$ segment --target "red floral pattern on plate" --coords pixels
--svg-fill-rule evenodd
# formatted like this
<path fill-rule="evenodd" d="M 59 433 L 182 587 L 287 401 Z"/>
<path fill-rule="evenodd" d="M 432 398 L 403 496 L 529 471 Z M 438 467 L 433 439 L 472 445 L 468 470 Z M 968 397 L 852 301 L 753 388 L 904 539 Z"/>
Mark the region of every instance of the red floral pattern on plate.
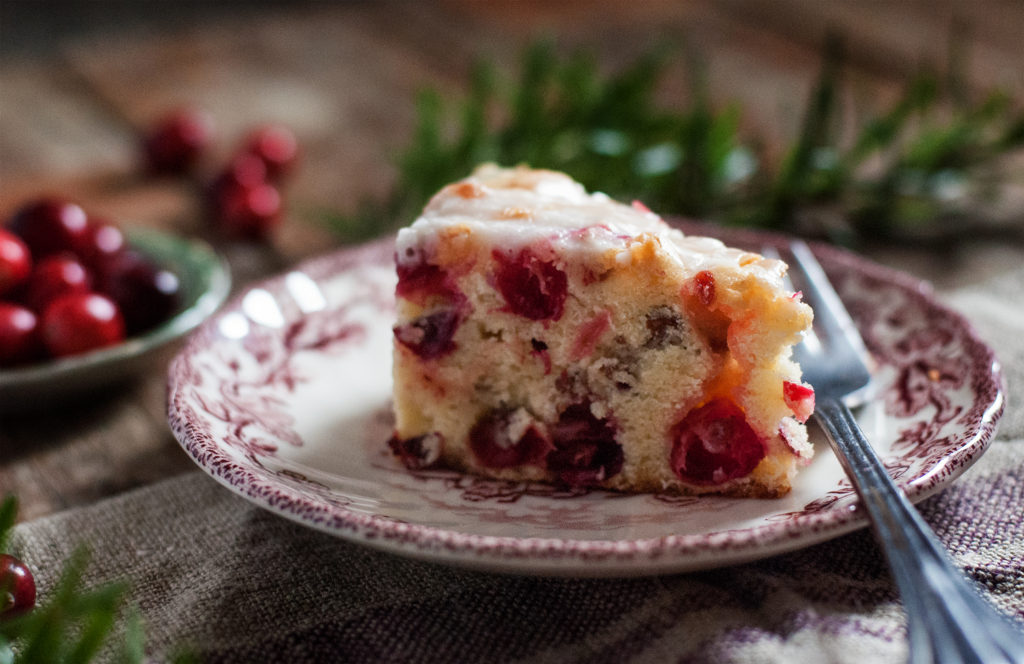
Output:
<path fill-rule="evenodd" d="M 259 505 L 311 527 L 389 551 L 438 561 L 507 572 L 588 575 L 634 575 L 690 570 L 746 561 L 812 544 L 866 525 L 851 487 L 827 447 L 819 443 L 817 459 L 798 477 L 791 496 L 774 501 L 664 495 L 629 495 L 583 489 L 568 490 L 532 483 L 487 480 L 444 470 L 407 471 L 388 455 L 391 327 L 393 316 L 392 239 L 308 261 L 292 272 L 252 287 L 202 327 L 172 364 L 169 379 L 169 419 L 176 436 L 198 465 L 224 484 Z M 879 397 L 859 415 L 895 480 L 917 501 L 951 482 L 985 450 L 1002 410 L 1001 375 L 994 357 L 962 317 L 937 303 L 924 283 L 834 248 L 819 246 L 814 249 L 849 307 L 878 363 Z M 756 248 L 786 239 L 752 232 L 715 230 L 727 243 Z"/>

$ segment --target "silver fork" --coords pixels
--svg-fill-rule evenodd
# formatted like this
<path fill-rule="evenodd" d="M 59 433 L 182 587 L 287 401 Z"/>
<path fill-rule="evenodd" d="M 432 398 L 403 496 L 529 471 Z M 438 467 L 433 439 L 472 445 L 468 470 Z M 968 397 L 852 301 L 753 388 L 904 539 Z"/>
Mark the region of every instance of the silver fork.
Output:
<path fill-rule="evenodd" d="M 791 243 L 795 281 L 815 313 L 815 331 L 796 347 L 793 355 L 802 367 L 804 380 L 811 384 L 816 394 L 815 417 L 855 487 L 887 559 L 907 614 L 911 664 L 954 662 L 1024 663 L 1024 632 L 982 598 L 964 575 L 955 567 L 934 534 L 891 479 L 849 409 L 865 402 L 870 395 L 871 373 L 864 359 L 870 357 L 854 324 L 817 260 L 804 242 Z"/>

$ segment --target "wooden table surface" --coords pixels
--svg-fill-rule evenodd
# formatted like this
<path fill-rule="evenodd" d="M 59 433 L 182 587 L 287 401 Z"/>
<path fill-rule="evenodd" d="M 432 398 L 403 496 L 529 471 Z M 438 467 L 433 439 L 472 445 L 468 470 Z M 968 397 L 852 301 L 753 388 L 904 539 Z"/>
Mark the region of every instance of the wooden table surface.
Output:
<path fill-rule="evenodd" d="M 472 62 L 481 57 L 514 71 L 523 47 L 538 35 L 556 35 L 559 49 L 590 48 L 607 68 L 629 62 L 661 38 L 684 39 L 706 57 L 713 102 L 741 102 L 746 129 L 777 145 L 795 134 L 806 95 L 818 70 L 821 40 L 828 29 L 839 28 L 847 37 L 850 88 L 863 98 L 894 99 L 906 77 L 924 63 L 945 66 L 952 32 L 966 36 L 968 86 L 979 91 L 997 85 L 1024 100 L 1024 3 L 1015 0 L 825 3 L 809 0 L 650 0 L 628 3 L 518 1 L 362 2 L 252 6 L 222 3 L 201 12 L 180 8 L 134 15 L 136 3 L 110 3 L 106 13 L 80 2 L 60 17 L 49 4 L 11 0 L 0 15 L 0 214 L 5 218 L 26 199 L 45 192 L 59 193 L 126 226 L 143 225 L 187 235 L 205 234 L 194 185 L 185 181 L 144 179 L 137 168 L 137 133 L 170 108 L 189 103 L 210 110 L 217 124 L 217 140 L 206 167 L 221 163 L 247 128 L 270 121 L 285 123 L 298 134 L 303 152 L 301 167 L 287 188 L 288 219 L 268 250 L 221 245 L 233 267 L 236 288 L 309 256 L 332 250 L 338 242 L 321 224 L 323 210 L 352 211 L 361 197 L 386 194 L 395 178 L 392 156 L 408 139 L 415 119 L 414 94 L 428 84 L 454 96 L 464 89 Z M 164 399 L 165 368 L 172 348 L 141 378 L 116 391 L 33 414 L 0 416 L 0 494 L 14 492 L 22 502 L 22 521 L 91 502 L 194 468 L 166 427 Z M 667 102 L 681 98 L 685 76 L 670 76 L 664 95 Z"/>

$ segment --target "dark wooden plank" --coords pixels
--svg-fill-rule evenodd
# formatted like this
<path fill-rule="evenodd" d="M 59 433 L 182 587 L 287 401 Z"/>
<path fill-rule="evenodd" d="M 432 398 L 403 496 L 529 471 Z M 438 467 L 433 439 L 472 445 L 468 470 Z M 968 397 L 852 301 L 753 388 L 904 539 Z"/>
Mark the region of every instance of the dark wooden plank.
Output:
<path fill-rule="evenodd" d="M 738 104 L 742 109 L 742 123 L 747 136 L 766 144 L 770 159 L 797 134 L 806 100 L 821 67 L 821 40 L 796 40 L 764 29 L 743 17 L 738 18 L 714 0 L 681 3 L 662 0 L 644 3 L 623 3 L 574 1 L 559 3 L 528 2 L 508 3 L 478 3 L 471 0 L 448 0 L 446 6 L 459 8 L 480 24 L 473 31 L 490 39 L 511 35 L 521 44 L 538 35 L 555 34 L 566 53 L 580 47 L 595 53 L 609 70 L 630 62 L 659 43 L 667 42 L 696 55 L 705 68 L 709 97 L 714 105 Z M 843 103 L 850 114 L 863 105 L 896 98 L 898 87 L 894 80 L 852 67 L 848 74 L 851 86 Z M 691 70 L 681 55 L 667 73 L 660 97 L 666 105 L 685 105 L 689 99 Z"/>
<path fill-rule="evenodd" d="M 1024 3 L 1000 0 L 967 3 L 951 0 L 896 2 L 823 3 L 812 0 L 713 0 L 722 12 L 756 26 L 760 30 L 773 31 L 796 43 L 820 43 L 827 31 L 836 29 L 845 36 L 850 62 L 880 76 L 908 77 L 925 65 L 941 72 L 946 71 L 954 38 L 961 39 L 967 86 L 976 91 L 1000 87 L 1020 99 L 1024 99 L 1024 60 L 1020 48 L 1020 35 L 1024 33 Z"/>
<path fill-rule="evenodd" d="M 174 106 L 190 104 L 206 108 L 215 118 L 218 139 L 208 169 L 221 165 L 249 129 L 266 122 L 281 122 L 295 130 L 304 148 L 303 166 L 289 187 L 292 197 L 307 207 L 326 206 L 351 210 L 360 194 L 386 192 L 393 179 L 389 148 L 397 147 L 412 127 L 414 91 L 434 78 L 434 73 L 381 32 L 366 29 L 365 13 L 374 8 L 358 4 L 256 15 L 241 26 L 234 20 L 213 21 L 178 33 L 142 37 L 123 35 L 124 48 L 134 55 L 130 58 L 90 40 L 68 48 L 68 60 L 112 106 L 119 107 L 133 126 L 143 127 Z"/>
<path fill-rule="evenodd" d="M 101 102 L 90 92 L 76 73 L 59 64 L 3 58 L 0 62 L 0 181 L 6 189 L 12 180 L 30 175 L 43 178 L 52 178 L 90 171 L 99 171 L 116 166 L 131 158 L 133 146 L 125 129 Z"/>

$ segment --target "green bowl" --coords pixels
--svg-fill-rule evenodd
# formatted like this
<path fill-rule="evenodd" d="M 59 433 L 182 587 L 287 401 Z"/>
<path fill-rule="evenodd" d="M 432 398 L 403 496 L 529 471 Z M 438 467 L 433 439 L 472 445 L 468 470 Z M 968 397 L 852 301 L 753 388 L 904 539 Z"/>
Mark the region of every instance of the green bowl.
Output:
<path fill-rule="evenodd" d="M 126 229 L 129 245 L 178 277 L 182 302 L 180 309 L 174 316 L 159 326 L 145 333 L 128 339 L 117 345 L 82 354 L 13 369 L 0 369 L 0 413 L 13 413 L 37 410 L 55 402 L 69 399 L 88 391 L 94 395 L 98 389 L 111 386 L 144 370 L 161 349 L 192 331 L 224 302 L 230 289 L 230 272 L 224 259 L 206 243 L 152 230 Z"/>

